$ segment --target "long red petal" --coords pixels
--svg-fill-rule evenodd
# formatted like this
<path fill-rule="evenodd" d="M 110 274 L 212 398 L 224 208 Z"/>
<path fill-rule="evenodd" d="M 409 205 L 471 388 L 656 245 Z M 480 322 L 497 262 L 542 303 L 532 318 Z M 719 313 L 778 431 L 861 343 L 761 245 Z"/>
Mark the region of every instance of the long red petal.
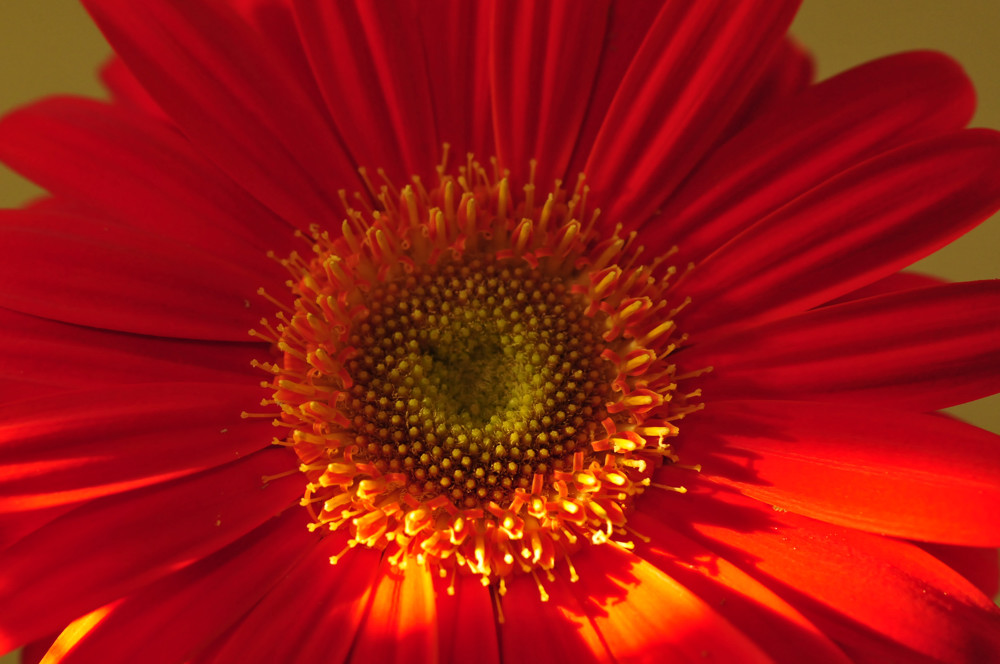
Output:
<path fill-rule="evenodd" d="M 811 87 L 799 95 L 782 101 L 713 153 L 648 225 L 644 240 L 650 250 L 657 253 L 677 244 L 679 265 L 699 261 L 736 234 L 773 211 L 840 172 L 871 157 L 913 141 L 956 131 L 970 120 L 975 104 L 973 86 L 957 63 L 943 55 L 924 51 L 890 56 L 853 69 Z"/>
<path fill-rule="evenodd" d="M 40 529 L 73 508 L 73 505 L 61 505 L 56 507 L 25 512 L 14 512 L 0 513 L 0 551 L 8 548 L 31 533 Z"/>
<path fill-rule="evenodd" d="M 823 306 L 829 306 L 862 299 L 911 289 L 942 285 L 951 282 L 942 278 L 908 270 L 904 270 L 890 275 L 860 288 L 824 304 Z"/>
<path fill-rule="evenodd" d="M 345 538 L 335 534 L 326 538 L 321 546 L 310 553 L 248 613 L 212 650 L 212 656 L 203 661 L 218 662 L 345 662 L 355 641 L 358 630 L 371 603 L 378 572 L 380 552 L 364 548 L 349 551 L 336 565 L 331 565 L 329 558 L 346 548 Z"/>
<path fill-rule="evenodd" d="M 313 107 L 332 124 L 332 119 L 325 112 L 326 106 L 321 90 L 310 65 L 301 36 L 296 24 L 292 6 L 288 0 L 229 0 L 228 4 L 250 25 L 254 28 L 258 36 L 267 45 L 265 49 L 277 65 L 276 69 L 295 87 L 305 93 Z"/>
<path fill-rule="evenodd" d="M 694 593 L 743 633 L 749 636 L 776 663 L 798 664 L 803 653 L 809 653 L 810 662 L 848 664 L 843 653 L 795 609 L 763 585 L 731 563 L 640 510 L 629 515 L 629 524 L 648 542 L 635 538 L 636 555 L 650 562 Z"/>
<path fill-rule="evenodd" d="M 689 368 L 712 366 L 716 369 L 705 379 L 704 390 L 715 400 L 740 399 L 786 399 L 868 403 L 929 412 L 1000 392 L 1000 281 L 981 281 L 914 289 L 823 308 L 783 319 L 685 350 L 677 359 Z"/>
<path fill-rule="evenodd" d="M 100 69 L 100 79 L 110 93 L 113 102 L 137 110 L 142 114 L 169 123 L 169 118 L 118 57 L 113 57 Z"/>
<path fill-rule="evenodd" d="M 492 123 L 485 119 L 491 118 L 490 83 L 487 75 L 490 43 L 489 37 L 492 8 L 489 2 L 468 2 L 464 0 L 410 0 L 411 11 L 417 22 L 417 35 L 422 41 L 437 132 L 440 140 L 450 144 L 453 157 L 461 163 L 470 151 L 484 160 L 496 153 Z"/>
<path fill-rule="evenodd" d="M 748 637 L 737 629 L 718 612 L 676 581 L 642 558 L 614 546 L 595 546 L 573 558 L 581 580 L 572 588 L 615 660 L 631 662 L 713 661 L 750 663 L 771 661 Z"/>
<path fill-rule="evenodd" d="M 563 178 L 576 142 L 599 59 L 610 4 L 604 0 L 590 0 L 582 11 L 578 0 L 558 0 L 553 2 L 535 3 L 530 0 L 495 2 L 489 65 L 497 155 L 502 166 L 510 170 L 516 183 L 526 183 L 530 159 L 539 159 L 535 181 L 543 191 L 549 191 L 556 178 Z"/>
<path fill-rule="evenodd" d="M 261 285 L 276 293 L 282 292 L 283 282 L 237 264 L 226 262 L 203 250 L 100 219 L 34 213 L 30 211 L 10 210 L 0 212 L 0 243 L 4 248 L 6 259 L 0 263 L 0 306 L 39 316 L 92 327 L 157 336 L 240 342 L 249 340 L 248 331 L 275 308 L 254 294 Z"/>
<path fill-rule="evenodd" d="M 696 266 L 677 287 L 678 297 L 691 296 L 692 302 L 678 317 L 678 323 L 691 335 L 708 330 L 714 335 L 806 310 L 897 271 L 947 244 L 984 220 L 1000 206 L 1000 134 L 987 130 L 969 130 L 904 146 L 864 162 L 817 187 L 748 228 Z"/>
<path fill-rule="evenodd" d="M 769 62 L 798 6 L 798 1 L 752 1 L 714 0 L 695 3 L 665 3 L 622 80 L 586 163 L 585 171 L 608 220 L 633 226 L 647 218 L 690 171 L 737 112 L 742 102 Z"/>
<path fill-rule="evenodd" d="M 954 571 L 914 545 L 773 510 L 769 506 L 720 490 L 712 490 L 689 483 L 694 490 L 684 494 L 651 491 L 642 499 L 649 502 L 644 511 L 669 524 L 743 569 L 798 609 L 825 634 L 840 645 L 853 661 L 875 664 L 888 661 L 943 662 L 959 664 L 1000 660 L 1000 609 Z"/>
<path fill-rule="evenodd" d="M 545 664 L 558 664 L 562 662 L 603 663 L 614 661 L 594 624 L 586 614 L 582 604 L 569 587 L 569 582 L 557 576 L 551 583 L 546 583 L 547 601 L 542 601 L 539 589 L 530 577 L 518 576 L 509 581 L 506 594 L 499 598 L 500 609 L 499 624 L 503 662 L 513 664 L 529 661 Z"/>
<path fill-rule="evenodd" d="M 686 421 L 680 451 L 685 463 L 701 464 L 705 479 L 738 488 L 741 492 L 779 508 L 852 528 L 913 539 L 974 546 L 1000 546 L 1000 457 L 999 435 L 941 416 L 873 408 L 801 402 L 744 401 L 712 403 L 710 414 Z"/>
<path fill-rule="evenodd" d="M 500 664 L 500 649 L 497 631 L 494 627 L 495 623 L 494 607 L 490 589 L 483 586 L 477 577 L 467 574 L 457 574 L 454 580 L 455 586 L 454 595 L 449 595 L 439 584 L 437 599 L 437 614 L 439 654 L 441 662 L 464 662 L 475 661 L 484 664 Z"/>
<path fill-rule="evenodd" d="M 627 70 L 650 29 L 656 22 L 656 18 L 662 7 L 662 2 L 655 0 L 648 2 L 614 2 L 610 4 L 606 30 L 594 77 L 592 90 L 570 166 L 566 174 L 568 182 L 573 183 L 578 173 L 583 171 L 592 146 Z"/>
<path fill-rule="evenodd" d="M 302 492 L 302 479 L 298 473 L 263 484 L 262 477 L 279 475 L 295 467 L 294 455 L 283 449 L 268 449 L 222 467 L 160 485 L 95 500 L 64 515 L 0 553 L 0 593 L 7 600 L 0 608 L 0 652 L 52 632 L 76 617 L 141 588 L 169 572 L 220 549 L 290 506 Z M 67 552 L 72 552 L 72 565 L 65 565 Z"/>
<path fill-rule="evenodd" d="M 120 333 L 66 324 L 0 308 L 0 403 L 61 391 L 84 390 L 106 385 L 172 382 L 257 383 L 263 375 L 251 366 L 251 360 L 268 358 L 268 350 L 262 344 L 197 342 Z"/>
<path fill-rule="evenodd" d="M 162 579 L 119 602 L 87 632 L 56 641 L 60 651 L 59 664 L 89 664 L 95 662 L 142 662 L 146 664 L 174 664 L 188 659 L 242 616 L 304 556 L 316 554 L 319 537 L 305 530 L 305 510 L 289 510 L 276 519 L 266 523 L 221 551 Z"/>
<path fill-rule="evenodd" d="M 0 122 L 0 158 L 17 171 L 59 197 L 65 197 L 96 210 L 119 223 L 144 230 L 208 251 L 230 262 L 245 265 L 265 274 L 281 275 L 282 268 L 265 255 L 271 249 L 284 256 L 291 249 L 292 229 L 196 152 L 191 144 L 172 128 L 126 108 L 83 99 L 53 97 L 6 116 Z"/>
<path fill-rule="evenodd" d="M 355 163 L 373 169 L 384 168 L 390 178 L 397 182 L 413 173 L 432 175 L 440 152 L 425 65 L 418 34 L 413 28 L 414 19 L 405 6 L 360 0 L 330 3 L 306 0 L 292 2 L 296 22 L 311 66 L 325 100 L 327 108 Z"/>
<path fill-rule="evenodd" d="M 54 634 L 36 640 L 23 646 L 19 652 L 20 660 L 20 664 L 39 664 L 57 636 Z"/>
<path fill-rule="evenodd" d="M 378 662 L 403 664 L 408 662 L 432 664 L 439 661 L 438 626 L 433 577 L 426 565 L 410 563 L 401 571 L 393 570 L 388 558 L 383 558 L 380 574 L 374 585 L 374 593 L 368 614 L 359 631 L 349 661 L 359 664 Z"/>
<path fill-rule="evenodd" d="M 959 546 L 918 542 L 916 544 L 933 555 L 966 578 L 988 597 L 996 597 L 1000 591 L 1000 552 L 995 548 Z"/>
<path fill-rule="evenodd" d="M 150 94 L 201 151 L 268 207 L 294 225 L 304 229 L 317 221 L 340 217 L 337 190 L 358 182 L 352 165 L 324 114 L 314 106 L 313 101 L 281 68 L 285 60 L 270 55 L 267 42 L 225 3 L 178 3 L 156 0 L 136 4 L 127 0 L 86 0 L 85 4 L 105 36 Z"/>
<path fill-rule="evenodd" d="M 774 51 L 767 66 L 745 100 L 741 109 L 730 122 L 729 126 L 721 132 L 717 142 L 719 147 L 730 140 L 760 116 L 766 114 L 779 107 L 787 108 L 812 83 L 815 72 L 815 66 L 811 54 L 790 37 L 786 37 L 779 47 Z"/>
<path fill-rule="evenodd" d="M 62 393 L 37 399 L 14 401 L 0 407 L 0 512 L 23 511 L 76 503 L 157 483 L 224 464 L 267 446 L 274 436 L 270 421 L 241 419 L 240 411 L 260 401 L 262 390 L 253 386 L 237 386 L 214 383 L 168 383 L 162 384 L 108 386 L 101 389 Z"/>

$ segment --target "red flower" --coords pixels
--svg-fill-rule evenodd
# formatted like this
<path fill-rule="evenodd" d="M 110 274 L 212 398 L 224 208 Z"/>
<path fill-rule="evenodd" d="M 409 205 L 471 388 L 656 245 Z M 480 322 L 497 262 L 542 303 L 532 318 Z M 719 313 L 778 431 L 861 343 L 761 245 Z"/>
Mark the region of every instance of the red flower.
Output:
<path fill-rule="evenodd" d="M 809 60 L 784 35 L 796 2 L 538 3 L 416 0 L 396 2 L 85 0 L 120 57 L 104 71 L 114 101 L 45 100 L 0 121 L 0 158 L 50 191 L 53 198 L 2 215 L 0 505 L 0 646 L 48 651 L 45 662 L 418 661 L 990 661 L 1000 657 L 995 548 L 1000 545 L 1000 463 L 996 436 L 934 412 L 1000 391 L 1000 282 L 944 284 L 900 270 L 960 236 L 1000 207 L 1000 138 L 992 131 L 963 129 L 973 110 L 972 88 L 956 64 L 931 52 L 892 56 L 811 85 Z"/>

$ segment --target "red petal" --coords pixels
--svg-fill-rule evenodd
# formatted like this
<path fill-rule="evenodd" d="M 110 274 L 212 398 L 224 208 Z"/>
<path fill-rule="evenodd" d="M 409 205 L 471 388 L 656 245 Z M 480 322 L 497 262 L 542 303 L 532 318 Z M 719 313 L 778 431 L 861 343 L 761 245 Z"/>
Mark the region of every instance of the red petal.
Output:
<path fill-rule="evenodd" d="M 1000 134 L 987 130 L 970 130 L 908 145 L 860 164 L 807 193 L 736 236 L 687 274 L 677 290 L 693 300 L 678 318 L 685 332 L 733 330 L 805 310 L 895 272 L 947 244 L 983 221 L 1000 205 Z"/>
<path fill-rule="evenodd" d="M 169 664 L 185 661 L 248 611 L 303 556 L 316 554 L 319 537 L 305 530 L 305 510 L 289 510 L 278 518 L 266 523 L 221 551 L 166 577 L 115 604 L 105 617 L 88 631 L 73 638 L 71 646 L 59 660 L 60 664 L 87 664 L 95 662 L 142 662 L 146 664 Z"/>
<path fill-rule="evenodd" d="M 153 0 L 137 4 L 128 0 L 86 0 L 85 4 L 106 37 L 149 93 L 201 151 L 259 200 L 297 227 L 306 228 L 319 220 L 340 216 L 336 191 L 357 182 L 353 167 L 325 118 L 309 97 L 281 67 L 286 59 L 270 54 L 267 41 L 251 29 L 226 3 L 178 3 Z"/>
<path fill-rule="evenodd" d="M 786 37 L 772 55 L 769 63 L 728 128 L 724 131 L 718 145 L 730 139 L 758 117 L 780 106 L 787 109 L 789 104 L 795 103 L 792 99 L 809 87 L 815 74 L 812 56 L 791 38 Z"/>
<path fill-rule="evenodd" d="M 690 368 L 712 366 L 715 370 L 705 379 L 704 390 L 715 400 L 742 399 L 786 399 L 870 403 L 896 408 L 931 411 L 963 403 L 1000 392 L 1000 281 L 981 281 L 914 289 L 828 307 L 782 319 L 683 351 L 683 365 Z"/>
<path fill-rule="evenodd" d="M 450 143 L 453 156 L 461 163 L 470 151 L 483 160 L 496 153 L 492 130 L 489 79 L 485 74 L 488 70 L 490 23 L 492 19 L 492 8 L 488 2 L 469 2 L 465 0 L 411 0 L 411 12 L 416 18 L 416 33 L 422 42 L 430 88 L 431 102 L 440 140 Z"/>
<path fill-rule="evenodd" d="M 412 561 L 401 571 L 393 570 L 388 558 L 384 557 L 367 618 L 363 623 L 353 646 L 349 661 L 361 664 L 373 662 L 396 663 L 431 663 L 439 661 L 438 650 L 438 625 L 432 574 L 425 565 Z"/>
<path fill-rule="evenodd" d="M 933 543 L 919 543 L 915 543 L 955 570 L 972 583 L 988 597 L 996 597 L 1000 590 L 1000 557 L 996 548 L 969 547 L 948 545 Z"/>
<path fill-rule="evenodd" d="M 79 617 L 66 626 L 51 644 L 48 650 L 41 659 L 40 664 L 60 664 L 65 653 L 74 647 L 75 643 L 100 624 L 122 600 L 116 600 Z"/>
<path fill-rule="evenodd" d="M 974 546 L 1000 546 L 1000 460 L 1000 436 L 945 417 L 854 406 L 846 407 L 802 402 L 747 401 L 743 402 L 714 402 L 704 417 L 685 419 L 680 451 L 685 463 L 702 463 L 704 478 L 739 489 L 744 494 L 786 510 L 852 528 L 913 539 Z"/>
<path fill-rule="evenodd" d="M 257 35 L 266 45 L 265 49 L 285 79 L 308 96 L 311 105 L 332 125 L 332 119 L 325 113 L 326 105 L 308 60 L 300 33 L 297 27 L 292 6 L 288 0 L 229 0 L 229 5 L 249 24 L 255 29 Z"/>
<path fill-rule="evenodd" d="M 54 508 L 34 510 L 27 512 L 18 512 L 0 513 L 0 551 L 4 550 L 33 532 L 41 528 L 73 508 L 72 505 L 61 505 Z"/>
<path fill-rule="evenodd" d="M 455 594 L 450 596 L 438 586 L 437 605 L 438 640 L 440 651 L 440 662 L 477 662 L 483 664 L 500 664 L 500 650 L 497 631 L 494 627 L 495 619 L 491 590 L 483 586 L 476 576 L 460 573 L 454 578 Z"/>
<path fill-rule="evenodd" d="M 609 108 L 628 68 L 650 29 L 656 22 L 656 17 L 662 7 L 663 2 L 611 2 L 604 39 L 594 78 L 592 92 L 584 117 L 570 167 L 567 171 L 568 182 L 573 183 L 578 173 L 582 171 L 589 154 L 589 150 L 603 124 Z M 670 27 L 660 23 L 661 28 Z"/>
<path fill-rule="evenodd" d="M 326 538 L 321 546 L 303 559 L 292 572 L 269 592 L 240 622 L 227 636 L 209 662 L 346 662 L 361 622 L 371 602 L 381 553 L 364 547 L 351 551 L 336 565 L 330 565 L 329 558 L 345 547 L 345 538 L 334 534 Z"/>
<path fill-rule="evenodd" d="M 809 653 L 811 664 L 828 663 L 849 664 L 844 654 L 796 610 L 760 583 L 731 563 L 715 555 L 700 545 L 641 511 L 629 515 L 629 524 L 640 534 L 651 541 L 645 544 L 636 540 L 636 554 L 653 564 L 699 597 L 744 634 L 751 636 L 759 647 L 775 662 L 800 663 L 803 653 Z"/>
<path fill-rule="evenodd" d="M 57 635 L 53 634 L 34 641 L 25 645 L 19 652 L 20 658 L 18 661 L 22 664 L 39 664 L 44 656 L 51 646 Z"/>
<path fill-rule="evenodd" d="M 1000 609 L 952 570 L 913 545 L 775 511 L 757 502 L 718 490 L 698 490 L 683 494 L 650 491 L 643 498 L 643 510 L 674 527 L 736 565 L 772 589 L 845 649 L 854 662 L 912 661 L 973 662 L 1000 661 Z"/>
<path fill-rule="evenodd" d="M 257 383 L 264 374 L 250 365 L 252 358 L 267 358 L 268 350 L 258 344 L 196 342 L 118 333 L 71 325 L 0 309 L 0 401 L 10 401 L 60 391 L 81 390 L 106 385 L 171 382 Z"/>
<path fill-rule="evenodd" d="M 118 57 L 112 57 L 100 71 L 101 80 L 108 89 L 114 101 L 138 111 L 142 114 L 154 117 L 163 121 L 170 122 L 169 118 Z"/>
<path fill-rule="evenodd" d="M 284 278 L 282 267 L 265 256 L 268 249 L 287 254 L 291 246 L 291 228 L 235 184 L 226 175 L 198 154 L 185 138 L 162 122 L 137 114 L 134 110 L 83 99 L 54 97 L 5 116 L 0 123 L 0 157 L 13 168 L 57 196 L 74 200 L 124 225 L 139 228 L 212 253 L 225 260 Z"/>
<path fill-rule="evenodd" d="M 678 265 L 699 261 L 738 233 L 791 200 L 857 163 L 912 141 L 958 130 L 968 122 L 975 107 L 973 87 L 959 65 L 945 56 L 925 51 L 892 56 L 857 67 L 820 83 L 774 107 L 717 150 L 649 224 L 647 247 L 657 254 L 676 244 L 679 248 Z"/>
<path fill-rule="evenodd" d="M 581 580 L 572 588 L 616 661 L 632 662 L 697 661 L 740 662 L 771 662 L 748 637 L 735 628 L 712 607 L 648 562 L 615 546 L 593 546 L 573 557 Z"/>
<path fill-rule="evenodd" d="M 260 401 L 261 389 L 214 383 L 169 383 L 138 386 L 108 386 L 98 390 L 65 393 L 4 404 L 0 409 L 0 512 L 33 510 L 84 501 L 158 483 L 232 461 L 267 446 L 274 436 L 270 421 L 240 419 L 241 410 Z"/>
<path fill-rule="evenodd" d="M 6 600 L 0 608 L 0 651 L 34 639 L 61 627 L 72 619 L 142 587 L 173 570 L 215 552 L 282 511 L 302 493 L 302 480 L 298 473 L 271 481 L 262 491 L 262 477 L 278 475 L 296 466 L 294 456 L 285 449 L 268 449 L 222 467 L 160 485 L 99 499 L 69 512 L 0 553 L 0 593 Z"/>
<path fill-rule="evenodd" d="M 529 160 L 539 158 L 535 181 L 545 191 L 549 191 L 555 180 L 563 178 L 576 142 L 599 59 L 608 16 L 608 1 L 589 2 L 584 12 L 575 0 L 536 3 L 531 0 L 514 0 L 495 4 L 489 67 L 498 158 L 503 168 L 510 169 L 515 183 L 527 183 Z"/>
<path fill-rule="evenodd" d="M 281 283 L 266 281 L 266 275 L 220 260 L 207 252 L 109 222 L 88 218 L 41 214 L 25 211 L 3 211 L 0 217 L 0 241 L 8 258 L 0 264 L 0 306 L 39 316 L 87 326 L 157 336 L 243 342 L 249 339 L 248 332 L 262 317 L 273 313 L 273 306 L 253 295 L 259 286 L 266 286 L 273 292 L 281 292 Z"/>
<path fill-rule="evenodd" d="M 823 305 L 828 306 L 896 292 L 918 288 L 943 285 L 950 282 L 940 277 L 928 275 L 907 270 L 895 273 L 844 295 Z"/>
<path fill-rule="evenodd" d="M 582 664 L 614 661 L 609 653 L 602 637 L 585 613 L 581 603 L 571 590 L 567 581 L 557 576 L 552 582 L 544 584 L 550 598 L 543 602 L 534 581 L 526 576 L 516 576 L 509 580 L 506 593 L 499 600 L 501 606 L 499 622 L 502 660 L 506 663 L 538 662 L 538 664 L 570 662 Z"/>
<path fill-rule="evenodd" d="M 432 175 L 440 149 L 436 131 L 424 58 L 417 33 L 413 28 L 415 18 L 399 5 L 364 2 L 322 2 L 292 1 L 298 28 L 316 79 L 326 101 L 327 109 L 355 162 L 373 169 L 381 167 L 397 182 L 412 173 Z"/>
<path fill-rule="evenodd" d="M 798 1 L 747 1 L 718 0 L 693 3 L 665 3 L 621 82 L 588 158 L 585 171 L 608 220 L 634 224 L 647 218 L 700 160 L 732 118 L 766 66 L 795 13 Z"/>

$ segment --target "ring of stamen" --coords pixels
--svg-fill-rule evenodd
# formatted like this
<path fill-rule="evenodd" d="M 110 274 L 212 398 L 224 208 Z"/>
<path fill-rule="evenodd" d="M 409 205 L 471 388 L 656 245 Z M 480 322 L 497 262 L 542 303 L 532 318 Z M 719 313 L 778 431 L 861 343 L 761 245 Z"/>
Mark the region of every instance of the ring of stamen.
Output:
<path fill-rule="evenodd" d="M 676 461 L 669 441 L 677 432 L 676 421 L 699 407 L 697 389 L 685 394 L 669 356 L 679 341 L 672 319 L 679 309 L 664 299 L 674 269 L 639 263 L 633 234 L 622 238 L 620 228 L 604 239 L 595 232 L 597 210 L 586 219 L 586 189 L 582 177 L 571 192 L 560 187 L 539 201 L 530 182 L 518 200 L 494 164 L 493 175 L 470 158 L 454 175 L 439 166 L 438 185 L 428 191 L 418 179 L 398 191 L 390 184 L 371 190 L 375 205 L 350 207 L 339 236 L 313 227 L 308 259 L 295 253 L 280 262 L 289 269 L 293 303 L 282 310 L 255 335 L 272 341 L 282 356 L 280 363 L 258 363 L 272 374 L 273 402 L 282 410 L 277 422 L 291 433 L 278 443 L 294 447 L 307 480 L 302 504 L 311 512 L 313 529 L 347 530 L 350 544 L 389 550 L 391 562 L 401 568 L 414 559 L 453 579 L 455 570 L 471 571 L 487 583 L 520 572 L 549 571 L 585 543 L 624 542 L 627 511 L 663 461 Z"/>

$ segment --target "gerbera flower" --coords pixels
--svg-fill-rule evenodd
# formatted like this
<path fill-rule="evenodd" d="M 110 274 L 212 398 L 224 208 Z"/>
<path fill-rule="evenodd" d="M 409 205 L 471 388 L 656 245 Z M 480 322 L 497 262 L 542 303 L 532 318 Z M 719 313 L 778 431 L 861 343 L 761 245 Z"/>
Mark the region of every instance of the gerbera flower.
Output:
<path fill-rule="evenodd" d="M 796 2 L 534 3 L 241 1 L 197 3 L 85 0 L 119 57 L 104 71 L 113 102 L 50 98 L 0 122 L 0 157 L 51 192 L 52 198 L 3 215 L 0 307 L 5 398 L 0 449 L 0 646 L 46 652 L 43 662 L 428 661 L 987 661 L 1000 657 L 1000 614 L 987 595 L 996 592 L 1000 466 L 996 436 L 935 411 L 1000 391 L 1000 282 L 946 284 L 899 271 L 963 234 L 1000 207 L 1000 136 L 964 128 L 974 107 L 971 87 L 958 65 L 936 53 L 898 54 L 811 85 L 809 59 L 784 35 Z"/>

